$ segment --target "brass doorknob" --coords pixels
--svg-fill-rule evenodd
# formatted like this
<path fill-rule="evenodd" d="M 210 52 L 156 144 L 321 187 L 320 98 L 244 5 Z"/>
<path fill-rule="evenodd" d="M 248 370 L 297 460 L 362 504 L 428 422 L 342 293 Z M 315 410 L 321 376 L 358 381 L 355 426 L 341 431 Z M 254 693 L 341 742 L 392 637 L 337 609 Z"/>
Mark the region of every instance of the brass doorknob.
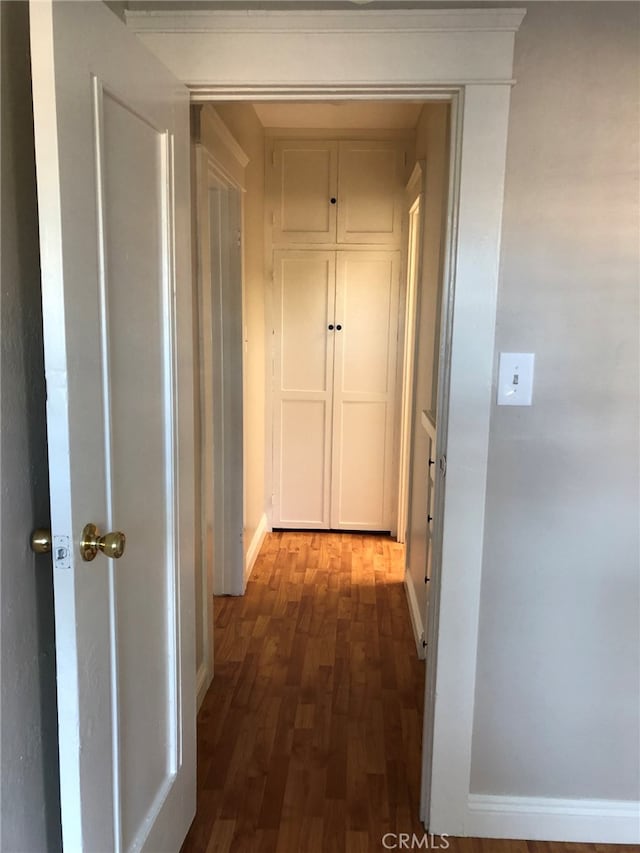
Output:
<path fill-rule="evenodd" d="M 38 528 L 32 532 L 30 541 L 31 549 L 38 554 L 43 554 L 51 552 L 52 548 L 52 542 L 51 531 L 48 529 Z"/>
<path fill-rule="evenodd" d="M 95 524 L 89 523 L 84 527 L 80 544 L 80 550 L 81 556 L 84 561 L 92 561 L 101 550 L 108 558 L 118 559 L 124 554 L 126 543 L 126 537 L 122 532 L 116 531 L 100 536 L 99 532 Z"/>

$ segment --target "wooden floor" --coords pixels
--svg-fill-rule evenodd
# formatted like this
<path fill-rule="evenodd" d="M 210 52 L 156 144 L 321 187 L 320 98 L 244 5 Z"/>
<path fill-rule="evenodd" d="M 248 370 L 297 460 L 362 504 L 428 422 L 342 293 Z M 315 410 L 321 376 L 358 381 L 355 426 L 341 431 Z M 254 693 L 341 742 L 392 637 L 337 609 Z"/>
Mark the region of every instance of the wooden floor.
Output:
<path fill-rule="evenodd" d="M 198 811 L 182 853 L 372 853 L 383 850 L 384 833 L 425 833 L 418 820 L 423 666 L 417 659 L 402 580 L 402 546 L 381 536 L 288 532 L 268 535 L 243 598 L 220 597 L 215 599 L 215 676 L 198 718 Z M 620 846 L 460 839 L 447 839 L 451 853 L 623 853 Z M 436 838 L 430 849 L 446 849 L 445 840 Z"/>

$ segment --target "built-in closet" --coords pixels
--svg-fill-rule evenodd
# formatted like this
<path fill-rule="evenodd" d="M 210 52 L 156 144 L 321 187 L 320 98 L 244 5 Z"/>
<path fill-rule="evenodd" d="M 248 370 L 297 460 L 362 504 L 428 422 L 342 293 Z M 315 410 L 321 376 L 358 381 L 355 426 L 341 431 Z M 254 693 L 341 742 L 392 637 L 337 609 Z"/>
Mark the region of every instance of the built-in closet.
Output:
<path fill-rule="evenodd" d="M 296 138 L 267 139 L 266 164 L 267 244 L 273 284 L 272 340 L 273 482 L 273 526 L 281 528 L 391 530 L 396 485 L 394 478 L 399 294 L 402 243 L 406 145 L 399 140 Z"/>

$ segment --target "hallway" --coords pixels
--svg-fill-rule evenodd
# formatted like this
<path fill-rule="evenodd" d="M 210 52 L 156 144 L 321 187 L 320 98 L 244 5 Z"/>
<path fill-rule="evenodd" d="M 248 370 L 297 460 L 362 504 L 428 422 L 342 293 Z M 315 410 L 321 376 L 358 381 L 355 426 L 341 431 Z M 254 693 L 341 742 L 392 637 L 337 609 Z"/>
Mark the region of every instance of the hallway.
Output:
<path fill-rule="evenodd" d="M 381 839 L 386 832 L 425 834 L 418 820 L 423 682 L 423 664 L 417 658 L 403 584 L 403 547 L 388 537 L 358 534 L 289 532 L 268 534 L 244 597 L 220 597 L 215 599 L 215 676 L 198 718 L 198 812 L 181 853 L 376 853 L 385 849 Z M 436 839 L 432 849 L 449 849 L 455 853 L 575 853 L 632 849 L 602 845 L 458 839 Z"/>
<path fill-rule="evenodd" d="M 198 815 L 182 850 L 260 853 L 299 851 L 377 850 L 386 830 L 421 831 L 417 821 L 422 705 L 422 664 L 417 660 L 402 581 L 402 547 L 388 537 L 288 532 L 268 535 L 243 598 L 220 597 L 215 600 L 215 678 L 199 715 L 198 768 Z"/>

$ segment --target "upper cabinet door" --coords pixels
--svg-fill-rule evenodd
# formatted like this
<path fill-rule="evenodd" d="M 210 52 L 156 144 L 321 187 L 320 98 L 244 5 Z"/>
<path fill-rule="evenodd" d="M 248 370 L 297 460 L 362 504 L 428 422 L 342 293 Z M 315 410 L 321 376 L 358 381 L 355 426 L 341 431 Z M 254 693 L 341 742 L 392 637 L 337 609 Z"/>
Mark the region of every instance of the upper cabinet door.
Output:
<path fill-rule="evenodd" d="M 374 141 L 348 142 L 339 142 L 339 183 L 337 237 L 338 243 L 355 244 L 400 244 L 402 229 L 403 172 L 403 156 L 401 147 L 396 142 Z"/>
<path fill-rule="evenodd" d="M 337 143 L 325 141 L 288 140 L 275 142 L 272 151 L 270 171 L 272 181 L 273 215 L 273 244 L 308 243 L 334 243 L 336 238 L 337 160 Z"/>

